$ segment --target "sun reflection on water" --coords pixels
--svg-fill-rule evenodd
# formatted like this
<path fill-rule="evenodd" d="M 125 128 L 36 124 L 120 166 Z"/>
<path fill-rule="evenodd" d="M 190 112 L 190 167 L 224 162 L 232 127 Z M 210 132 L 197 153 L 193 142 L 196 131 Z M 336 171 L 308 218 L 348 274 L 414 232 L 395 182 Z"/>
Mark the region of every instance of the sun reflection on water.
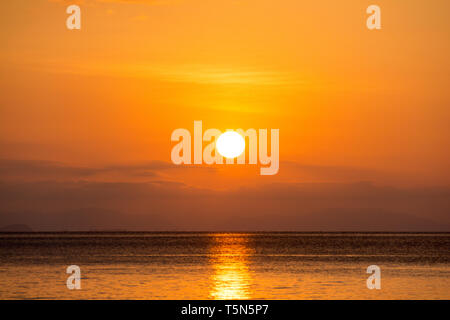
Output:
<path fill-rule="evenodd" d="M 251 253 L 248 244 L 249 239 L 244 235 L 239 234 L 235 236 L 214 235 L 213 243 L 210 249 L 210 261 L 213 268 L 213 272 L 211 280 L 212 286 L 210 293 L 210 297 L 217 300 L 236 299 L 250 299 L 252 295 L 251 288 L 251 275 L 249 271 L 249 257 Z"/>

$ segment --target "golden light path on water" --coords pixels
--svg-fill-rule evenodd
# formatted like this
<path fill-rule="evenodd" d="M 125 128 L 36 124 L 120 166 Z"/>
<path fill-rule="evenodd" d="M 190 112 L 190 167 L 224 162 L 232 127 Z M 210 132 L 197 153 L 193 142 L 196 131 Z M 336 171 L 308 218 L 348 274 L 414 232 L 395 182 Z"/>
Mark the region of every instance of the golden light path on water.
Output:
<path fill-rule="evenodd" d="M 211 277 L 212 288 L 210 292 L 210 298 L 219 300 L 232 299 L 251 299 L 251 292 L 250 290 L 252 281 L 248 265 L 248 258 L 251 253 L 247 243 L 249 239 L 241 236 L 233 237 L 218 236 L 214 237 L 213 244 L 210 250 L 210 261 L 213 267 L 213 273 Z"/>

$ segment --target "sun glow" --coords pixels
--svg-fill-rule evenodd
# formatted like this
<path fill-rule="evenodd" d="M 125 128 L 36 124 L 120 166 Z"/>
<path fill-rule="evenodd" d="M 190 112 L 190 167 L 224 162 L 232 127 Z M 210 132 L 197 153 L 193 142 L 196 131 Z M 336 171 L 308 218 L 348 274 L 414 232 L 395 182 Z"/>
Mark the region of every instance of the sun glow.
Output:
<path fill-rule="evenodd" d="M 248 237 L 241 235 L 230 235 L 226 237 L 219 235 L 215 235 L 212 240 L 212 245 L 210 249 L 210 261 L 214 271 L 211 278 L 212 286 L 210 293 L 210 298 L 218 300 L 229 300 L 234 299 L 243 300 L 252 298 L 252 276 L 249 269 L 249 262 L 248 260 L 252 253 L 248 244 Z"/>
<path fill-rule="evenodd" d="M 243 153 L 245 149 L 245 140 L 241 135 L 234 131 L 227 131 L 219 136 L 216 143 L 216 148 L 220 155 L 227 158 L 233 158 L 237 157 Z"/>

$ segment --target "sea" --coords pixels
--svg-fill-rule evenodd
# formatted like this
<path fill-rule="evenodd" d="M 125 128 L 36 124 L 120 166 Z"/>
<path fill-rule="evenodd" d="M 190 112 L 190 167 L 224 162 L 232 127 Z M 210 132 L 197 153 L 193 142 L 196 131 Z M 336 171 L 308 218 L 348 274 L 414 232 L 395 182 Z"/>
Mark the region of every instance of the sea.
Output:
<path fill-rule="evenodd" d="M 84 232 L 79 233 L 63 232 L 59 233 L 0 233 L 0 299 L 221 299 L 286 299 L 290 300 L 319 299 L 450 299 L 450 233 L 290 233 L 268 232 L 245 233 L 209 232 Z M 379 286 L 374 288 L 375 280 Z"/>

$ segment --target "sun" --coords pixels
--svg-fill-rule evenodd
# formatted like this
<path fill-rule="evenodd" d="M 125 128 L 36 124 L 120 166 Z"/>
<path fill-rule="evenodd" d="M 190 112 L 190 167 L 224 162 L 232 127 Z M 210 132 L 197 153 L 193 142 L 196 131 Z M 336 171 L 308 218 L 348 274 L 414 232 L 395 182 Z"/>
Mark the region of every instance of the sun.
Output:
<path fill-rule="evenodd" d="M 227 131 L 219 136 L 216 143 L 216 147 L 219 154 L 226 158 L 233 158 L 237 157 L 243 153 L 245 149 L 245 140 L 241 135 L 234 131 Z"/>

